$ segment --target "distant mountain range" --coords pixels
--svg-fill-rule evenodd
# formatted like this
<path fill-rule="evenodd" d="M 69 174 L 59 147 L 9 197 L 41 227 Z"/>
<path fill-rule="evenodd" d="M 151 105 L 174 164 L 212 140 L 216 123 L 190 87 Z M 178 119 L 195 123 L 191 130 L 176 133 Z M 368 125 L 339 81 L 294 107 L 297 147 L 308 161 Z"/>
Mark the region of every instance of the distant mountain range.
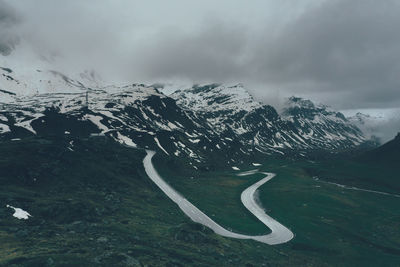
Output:
<path fill-rule="evenodd" d="M 53 69 L 53 59 L 48 57 L 33 58 L 29 65 L 22 64 L 23 60 L 29 60 L 31 53 L 13 53 L 1 56 L 0 77 L 0 140 L 14 140 L 35 135 L 77 136 L 81 137 L 108 136 L 121 143 L 137 147 L 154 149 L 174 159 L 186 161 L 196 169 L 222 160 L 230 165 L 237 165 L 250 158 L 278 155 L 305 156 L 308 152 L 317 150 L 338 151 L 352 149 L 364 144 L 368 141 L 359 128 L 342 114 L 322 105 L 316 105 L 309 100 L 293 97 L 288 99 L 280 115 L 274 107 L 257 102 L 241 84 L 231 86 L 218 84 L 198 85 L 176 91 L 168 96 L 162 93 L 163 85 L 151 86 L 142 84 L 120 85 L 108 85 L 93 71 L 84 71 L 78 74 L 68 75 L 61 71 Z"/>
<path fill-rule="evenodd" d="M 124 144 L 157 150 L 172 157 L 186 159 L 196 168 L 213 159 L 220 158 L 231 164 L 237 164 L 244 159 L 255 155 L 294 154 L 304 155 L 308 151 L 318 149 L 337 150 L 350 149 L 363 144 L 366 140 L 360 130 L 352 124 L 340 113 L 332 111 L 322 106 L 316 106 L 309 101 L 298 98 L 290 98 L 282 115 L 279 115 L 273 107 L 256 102 L 241 85 L 230 87 L 217 85 L 195 86 L 186 90 L 176 92 L 170 97 L 163 95 L 154 87 L 136 84 L 122 87 L 110 86 L 99 89 L 93 89 L 82 87 L 81 92 L 41 94 L 21 97 L 10 95 L 14 100 L 0 105 L 0 138 L 4 140 L 23 138 L 33 135 L 76 135 L 81 136 L 106 135 Z M 86 94 L 89 100 L 86 104 Z"/>
<path fill-rule="evenodd" d="M 290 150 L 317 149 L 338 149 L 349 148 L 359 145 L 365 141 L 361 131 L 347 120 L 343 114 L 331 110 L 325 106 L 314 105 L 311 101 L 293 97 L 288 99 L 281 115 L 272 106 L 262 104 L 256 101 L 242 85 L 228 86 L 213 84 L 204 86 L 197 86 L 184 90 L 178 91 L 171 95 L 183 109 L 194 111 L 196 116 L 207 122 L 220 136 L 231 135 L 237 140 L 241 140 L 242 145 L 255 147 L 254 149 L 264 153 L 274 152 L 279 153 Z"/>

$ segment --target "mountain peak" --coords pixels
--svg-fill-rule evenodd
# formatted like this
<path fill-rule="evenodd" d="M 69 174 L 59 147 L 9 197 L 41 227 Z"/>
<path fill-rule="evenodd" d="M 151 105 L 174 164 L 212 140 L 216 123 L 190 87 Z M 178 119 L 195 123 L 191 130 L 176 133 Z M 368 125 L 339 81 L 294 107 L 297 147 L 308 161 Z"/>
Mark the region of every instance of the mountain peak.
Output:
<path fill-rule="evenodd" d="M 299 97 L 293 96 L 292 96 L 288 98 L 287 103 L 290 104 L 295 104 L 301 106 L 309 107 L 313 107 L 315 106 L 313 102 L 310 100 Z"/>
<path fill-rule="evenodd" d="M 291 96 L 286 102 L 283 111 L 282 115 L 285 117 L 305 117 L 311 119 L 315 118 L 316 115 L 320 116 L 321 115 L 328 116 L 335 120 L 338 119 L 342 121 L 348 121 L 342 113 L 335 111 L 325 105 L 319 104 L 315 104 L 310 100 L 299 97 Z"/>
<path fill-rule="evenodd" d="M 329 106 L 323 104 L 317 103 L 316 105 L 313 101 L 300 97 L 292 96 L 288 98 L 286 102 L 286 107 L 291 108 L 313 109 L 325 110 L 329 109 Z"/>
<path fill-rule="evenodd" d="M 237 111 L 245 110 L 246 111 L 250 111 L 262 106 L 262 104 L 254 100 L 253 96 L 248 92 L 242 84 L 237 84 L 232 86 L 215 83 L 211 84 L 201 85 L 195 85 L 190 88 L 177 91 L 172 94 L 172 98 L 179 99 L 181 105 L 197 111 L 206 109 L 214 111 L 228 110 Z"/>

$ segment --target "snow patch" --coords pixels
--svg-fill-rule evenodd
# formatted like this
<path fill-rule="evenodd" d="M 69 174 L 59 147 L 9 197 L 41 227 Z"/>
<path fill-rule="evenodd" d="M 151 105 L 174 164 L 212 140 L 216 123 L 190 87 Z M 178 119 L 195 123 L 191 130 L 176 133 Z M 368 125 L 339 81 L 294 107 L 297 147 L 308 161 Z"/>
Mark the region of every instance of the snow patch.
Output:
<path fill-rule="evenodd" d="M 0 114 L 0 120 L 3 121 L 8 122 L 7 116 L 6 118 L 5 116 Z"/>
<path fill-rule="evenodd" d="M 0 124 L 0 133 L 3 133 L 10 132 L 10 130 L 9 126 L 4 124 Z"/>
<path fill-rule="evenodd" d="M 169 154 L 161 145 L 157 137 L 154 137 L 154 139 L 159 148 L 168 155 L 169 155 Z"/>
<path fill-rule="evenodd" d="M 137 145 L 128 137 L 123 135 L 118 132 L 117 131 L 117 136 L 118 142 L 121 142 L 119 143 L 124 144 L 130 147 L 137 148 Z"/>
<path fill-rule="evenodd" d="M 12 206 L 8 205 L 5 206 L 8 208 L 14 209 L 14 212 L 13 216 L 18 219 L 22 219 L 26 220 L 30 218 L 28 217 L 32 217 L 29 213 L 19 208 L 16 208 Z"/>
<path fill-rule="evenodd" d="M 71 151 L 73 152 L 74 150 L 73 149 L 74 143 L 73 145 L 74 141 L 73 140 L 69 142 L 69 146 L 67 148 Z"/>
<path fill-rule="evenodd" d="M 101 130 L 101 134 L 103 134 L 111 130 L 100 122 L 104 119 L 102 118 L 104 117 L 92 115 L 88 114 L 90 115 L 85 115 L 85 119 L 90 121 L 94 124 Z"/>
<path fill-rule="evenodd" d="M 34 114 L 32 119 L 27 120 L 23 121 L 18 121 L 20 122 L 15 123 L 15 126 L 22 127 L 26 129 L 36 135 L 37 134 L 35 130 L 32 128 L 31 123 L 32 121 L 37 119 L 43 116 L 43 114 Z M 31 115 L 29 114 L 28 114 L 26 115 Z"/>
<path fill-rule="evenodd" d="M 255 170 L 251 170 L 239 173 L 239 174 L 236 175 L 238 176 L 246 176 L 256 174 L 259 170 L 257 169 L 253 169 Z"/>

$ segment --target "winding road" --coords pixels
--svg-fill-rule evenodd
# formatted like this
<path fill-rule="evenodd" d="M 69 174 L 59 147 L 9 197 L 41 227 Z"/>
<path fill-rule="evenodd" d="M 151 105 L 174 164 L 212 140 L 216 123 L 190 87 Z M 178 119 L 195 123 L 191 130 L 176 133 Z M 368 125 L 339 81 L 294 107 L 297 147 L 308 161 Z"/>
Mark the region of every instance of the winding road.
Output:
<path fill-rule="evenodd" d="M 271 230 L 271 234 L 256 236 L 246 235 L 235 233 L 224 228 L 214 221 L 166 183 L 157 172 L 152 163 L 152 158 L 155 154 L 155 152 L 150 150 L 146 150 L 147 154 L 143 161 L 144 167 L 146 172 L 149 177 L 171 200 L 175 202 L 184 213 L 193 221 L 208 227 L 213 230 L 216 234 L 227 237 L 242 239 L 252 239 L 270 245 L 275 245 L 285 243 L 291 240 L 295 235 L 287 228 L 266 214 L 262 208 L 255 202 L 254 194 L 259 187 L 274 177 L 276 174 L 268 173 L 262 173 L 267 175 L 266 177 L 244 190 L 241 195 L 241 200 L 244 206 L 255 216 Z"/>

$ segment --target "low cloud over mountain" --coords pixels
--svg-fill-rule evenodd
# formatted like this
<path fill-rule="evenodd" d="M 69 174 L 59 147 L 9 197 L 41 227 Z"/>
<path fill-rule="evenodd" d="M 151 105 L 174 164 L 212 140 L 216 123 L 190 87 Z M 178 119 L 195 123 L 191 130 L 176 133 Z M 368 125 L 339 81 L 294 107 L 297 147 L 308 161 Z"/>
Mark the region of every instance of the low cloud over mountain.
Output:
<path fill-rule="evenodd" d="M 5 34 L 18 17 L 24 18 L 18 30 L 43 49 L 55 50 L 70 61 L 105 69 L 105 73 L 113 72 L 122 79 L 146 83 L 182 80 L 191 82 L 243 82 L 251 86 L 256 96 L 268 102 L 274 102 L 276 97 L 299 95 L 329 104 L 339 109 L 358 108 L 381 108 L 400 106 L 399 82 L 397 78 L 400 67 L 400 37 L 395 26 L 400 24 L 400 4 L 396 1 L 379 2 L 367 0 L 304 1 L 300 4 L 293 1 L 255 1 L 251 5 L 236 1 L 225 1 L 212 5 L 207 3 L 191 6 L 183 1 L 172 1 L 167 4 L 155 3 L 139 5 L 137 1 L 104 1 L 95 5 L 90 1 L 9 1 L 1 1 L 1 35 Z"/>

